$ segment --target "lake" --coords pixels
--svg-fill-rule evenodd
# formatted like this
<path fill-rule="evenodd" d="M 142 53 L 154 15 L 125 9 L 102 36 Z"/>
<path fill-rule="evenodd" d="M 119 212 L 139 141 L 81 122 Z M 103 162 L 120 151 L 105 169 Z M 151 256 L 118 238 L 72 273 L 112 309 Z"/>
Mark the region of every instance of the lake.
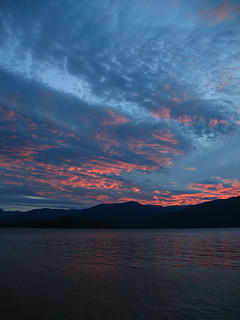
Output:
<path fill-rule="evenodd" d="M 133 230 L 79 229 L 50 229 L 0 228 L 0 312 L 2 320 L 21 319 L 94 320 L 163 319 L 240 319 L 240 228 L 224 229 L 137 229 Z"/>

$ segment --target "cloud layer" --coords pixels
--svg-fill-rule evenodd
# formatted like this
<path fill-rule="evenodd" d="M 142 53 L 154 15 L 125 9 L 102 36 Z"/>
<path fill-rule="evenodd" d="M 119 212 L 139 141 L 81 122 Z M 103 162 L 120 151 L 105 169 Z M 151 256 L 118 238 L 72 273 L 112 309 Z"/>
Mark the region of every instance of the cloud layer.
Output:
<path fill-rule="evenodd" d="M 29 0 L 20 1 L 2 0 L 0 6 L 0 198 L 2 208 L 21 208 L 45 206 L 58 207 L 83 207 L 102 202 L 125 201 L 132 199 L 140 202 L 166 205 L 196 203 L 213 199 L 239 195 L 240 172 L 237 168 L 240 154 L 239 142 L 240 110 L 239 100 L 240 82 L 240 1 L 188 1 L 180 0 L 87 1 L 66 0 L 34 3 Z"/>

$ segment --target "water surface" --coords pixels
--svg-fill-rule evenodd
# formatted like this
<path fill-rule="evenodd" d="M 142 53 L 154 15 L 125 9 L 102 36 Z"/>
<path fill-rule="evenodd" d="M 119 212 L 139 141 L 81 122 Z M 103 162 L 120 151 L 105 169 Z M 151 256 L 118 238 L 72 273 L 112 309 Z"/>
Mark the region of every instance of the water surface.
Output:
<path fill-rule="evenodd" d="M 14 229 L 0 228 L 0 292 L 1 314 L 3 319 L 59 319 L 73 320 L 82 319 L 144 319 L 148 320 L 157 319 L 240 319 L 240 229 L 188 229 L 148 230 L 62 229 Z"/>

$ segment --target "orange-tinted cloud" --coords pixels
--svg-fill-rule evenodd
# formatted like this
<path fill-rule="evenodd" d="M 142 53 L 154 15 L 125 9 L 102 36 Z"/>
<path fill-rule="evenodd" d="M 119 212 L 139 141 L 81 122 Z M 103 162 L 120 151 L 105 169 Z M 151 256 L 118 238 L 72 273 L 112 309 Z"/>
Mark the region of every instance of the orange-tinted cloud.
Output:
<path fill-rule="evenodd" d="M 119 200 L 124 201 L 137 201 L 143 204 L 152 204 L 165 206 L 178 205 L 195 205 L 203 202 L 210 201 L 218 199 L 226 199 L 230 197 L 235 197 L 240 195 L 240 183 L 238 180 L 230 179 L 223 179 L 219 177 L 215 177 L 216 180 L 221 181 L 216 183 L 192 183 L 187 186 L 189 191 L 193 190 L 197 190 L 198 192 L 183 192 L 179 194 L 175 194 L 171 191 L 167 190 L 154 190 L 152 196 L 144 199 L 140 193 L 138 197 L 132 197 L 130 198 L 124 197 Z"/>
<path fill-rule="evenodd" d="M 147 159 L 152 160 L 157 163 L 161 163 L 165 159 L 169 160 L 170 158 L 162 155 L 164 154 L 175 155 L 179 155 L 183 152 L 174 147 L 168 145 L 164 142 L 173 143 L 175 144 L 177 142 L 174 136 L 170 133 L 154 132 L 153 137 L 158 140 L 156 141 L 147 141 L 136 139 L 132 139 L 134 138 L 129 139 L 128 146 L 131 151 L 138 155 L 142 155 Z M 161 144 L 159 141 L 160 139 L 162 142 Z"/>
<path fill-rule="evenodd" d="M 159 119 L 163 119 L 169 121 L 171 116 L 170 115 L 170 109 L 166 107 L 161 107 L 163 108 L 160 108 L 156 110 L 151 111 L 151 113 L 155 118 Z"/>
<path fill-rule="evenodd" d="M 178 142 L 178 140 L 176 136 L 175 136 L 169 131 L 164 132 L 163 130 L 161 130 L 153 132 L 152 136 L 159 140 L 173 144 L 177 144 Z"/>
<path fill-rule="evenodd" d="M 182 115 L 178 116 L 177 120 L 176 118 L 177 122 L 178 122 L 184 125 L 185 126 L 189 126 L 193 125 L 192 117 L 189 115 Z"/>
<path fill-rule="evenodd" d="M 234 179 L 223 179 L 219 177 L 215 178 L 221 182 L 215 184 L 191 183 L 188 187 L 192 189 L 200 190 L 200 191 L 213 197 L 219 198 L 226 199 L 233 196 L 239 196 L 240 194 L 240 183 L 238 180 Z"/>
<path fill-rule="evenodd" d="M 240 5 L 232 3 L 233 2 L 226 2 L 222 4 L 210 9 L 205 10 L 201 12 L 201 17 L 206 23 L 215 25 L 226 21 L 235 17 L 240 14 Z"/>
<path fill-rule="evenodd" d="M 130 120 L 124 116 L 120 115 L 118 115 L 112 111 L 111 110 L 107 110 L 109 111 L 107 112 L 109 117 L 103 121 L 103 125 L 110 125 L 112 126 L 124 124 L 128 123 Z"/>

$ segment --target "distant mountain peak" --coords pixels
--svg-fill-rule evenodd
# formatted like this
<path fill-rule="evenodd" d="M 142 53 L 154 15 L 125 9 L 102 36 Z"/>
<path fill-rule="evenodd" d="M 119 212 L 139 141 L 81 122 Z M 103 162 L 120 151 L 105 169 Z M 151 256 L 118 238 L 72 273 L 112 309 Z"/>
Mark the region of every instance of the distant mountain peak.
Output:
<path fill-rule="evenodd" d="M 126 201 L 128 202 L 123 202 L 119 204 L 126 205 L 136 205 L 141 206 L 143 205 L 135 201 Z"/>
<path fill-rule="evenodd" d="M 135 201 L 106 204 L 100 204 L 90 208 L 78 210 L 50 209 L 39 209 L 26 212 L 5 212 L 0 210 L 0 226 L 38 226 L 47 227 L 51 226 L 56 227 L 115 227 L 134 228 L 138 227 L 161 228 L 165 227 L 169 228 L 202 227 L 240 227 L 240 197 L 233 197 L 233 198 L 217 200 L 207 202 L 193 206 L 174 206 L 164 207 L 157 205 L 143 205 Z"/>

